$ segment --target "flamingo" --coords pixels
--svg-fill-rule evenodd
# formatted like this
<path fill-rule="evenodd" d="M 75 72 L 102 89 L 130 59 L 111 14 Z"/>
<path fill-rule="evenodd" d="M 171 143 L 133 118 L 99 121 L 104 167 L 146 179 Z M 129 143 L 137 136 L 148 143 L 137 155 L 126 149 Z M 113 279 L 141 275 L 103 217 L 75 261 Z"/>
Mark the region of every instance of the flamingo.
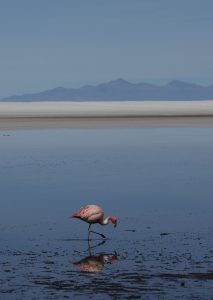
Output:
<path fill-rule="evenodd" d="M 115 228 L 117 224 L 117 218 L 114 216 L 108 216 L 108 217 L 104 219 L 104 211 L 99 206 L 92 204 L 91 205 L 87 205 L 81 208 L 80 208 L 79 212 L 74 213 L 73 215 L 69 216 L 69 218 L 78 218 L 88 223 L 89 223 L 88 232 L 88 241 L 90 238 L 90 233 L 92 232 L 97 234 L 105 238 L 105 235 L 95 232 L 90 230 L 92 224 L 96 224 L 97 223 L 101 225 L 107 225 L 109 222 L 110 220 L 114 225 Z"/>

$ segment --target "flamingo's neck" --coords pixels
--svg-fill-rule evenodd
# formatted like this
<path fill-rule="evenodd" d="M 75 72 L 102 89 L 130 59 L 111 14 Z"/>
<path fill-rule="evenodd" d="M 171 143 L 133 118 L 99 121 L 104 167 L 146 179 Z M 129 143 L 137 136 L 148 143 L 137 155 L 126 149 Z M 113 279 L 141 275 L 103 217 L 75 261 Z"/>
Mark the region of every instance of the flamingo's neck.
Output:
<path fill-rule="evenodd" d="M 117 218 L 113 216 L 108 216 L 108 217 L 100 221 L 101 226 L 102 225 L 105 225 L 109 223 L 110 220 L 112 223 L 112 225 L 113 223 L 115 228 L 117 224 Z"/>
<path fill-rule="evenodd" d="M 109 222 L 110 217 L 108 217 L 104 219 L 99 223 L 102 225 L 107 225 Z"/>

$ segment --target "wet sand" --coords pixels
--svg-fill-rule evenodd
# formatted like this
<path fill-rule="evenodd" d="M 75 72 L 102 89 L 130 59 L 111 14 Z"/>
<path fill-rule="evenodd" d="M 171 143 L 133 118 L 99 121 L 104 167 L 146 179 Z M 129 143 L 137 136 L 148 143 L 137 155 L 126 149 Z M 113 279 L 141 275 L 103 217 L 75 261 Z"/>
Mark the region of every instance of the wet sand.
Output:
<path fill-rule="evenodd" d="M 38 117 L 34 117 L 4 118 L 0 118 L 0 130 L 14 130 L 31 129 L 54 128 L 153 128 L 162 127 L 169 128 L 174 127 L 209 128 L 213 128 L 213 116 L 207 116 L 205 117 L 202 116 L 198 117 L 88 117 L 63 117 L 65 118 L 57 117 L 54 118 L 50 117 L 43 117 L 45 118 Z"/>
<path fill-rule="evenodd" d="M 0 102 L 0 130 L 21 129 L 46 128 L 97 128 L 128 127 L 213 127 L 213 101 L 140 101 L 127 101 L 123 102 L 37 102 L 25 103 L 21 102 L 17 103 L 11 103 Z"/>

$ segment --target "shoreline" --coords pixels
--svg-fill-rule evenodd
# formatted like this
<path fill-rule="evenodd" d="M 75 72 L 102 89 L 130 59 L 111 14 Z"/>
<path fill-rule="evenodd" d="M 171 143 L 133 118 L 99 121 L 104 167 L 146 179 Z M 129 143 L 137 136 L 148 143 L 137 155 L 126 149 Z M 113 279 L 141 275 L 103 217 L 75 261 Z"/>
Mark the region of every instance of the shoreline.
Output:
<path fill-rule="evenodd" d="M 204 117 L 107 117 L 109 118 L 101 117 L 92 117 L 88 118 L 84 117 L 82 118 L 78 117 L 72 118 L 22 118 L 8 118 L 0 119 L 0 131 L 15 130 L 29 130 L 36 129 L 77 128 L 81 129 L 104 128 L 166 128 L 182 128 L 186 127 L 195 128 L 213 128 L 213 117 Z"/>
<path fill-rule="evenodd" d="M 43 128 L 87 128 L 140 127 L 213 127 L 213 100 L 204 101 L 136 101 L 110 102 L 32 102 L 28 103 L 24 102 L 0 102 L 0 130 L 30 129 Z"/>

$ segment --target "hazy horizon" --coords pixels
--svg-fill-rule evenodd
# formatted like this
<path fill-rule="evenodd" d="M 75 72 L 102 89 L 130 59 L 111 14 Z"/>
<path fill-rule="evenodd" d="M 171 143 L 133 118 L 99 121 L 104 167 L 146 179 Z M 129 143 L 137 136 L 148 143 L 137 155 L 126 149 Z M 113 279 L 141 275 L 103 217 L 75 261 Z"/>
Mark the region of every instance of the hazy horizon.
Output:
<path fill-rule="evenodd" d="M 162 0 L 158 2 L 151 0 L 135 1 L 125 0 L 109 1 L 95 0 L 88 1 L 84 0 L 63 0 L 59 2 L 55 0 L 38 1 L 24 0 L 1 0 L 0 23 L 0 35 L 1 39 L 0 58 L 1 69 L 0 76 L 0 99 L 14 94 L 34 93 L 60 86 L 78 88 L 87 84 L 95 85 L 115 79 L 122 78 L 133 83 L 144 82 L 163 85 L 174 79 L 195 83 L 207 86 L 213 83 L 212 71 L 213 65 L 212 55 L 213 47 L 213 41 L 211 35 L 213 2 L 209 0 L 200 0 L 176 1 Z"/>
<path fill-rule="evenodd" d="M 213 100 L 213 84 L 206 86 L 176 80 L 172 80 L 164 85 L 156 85 L 145 82 L 135 83 L 120 78 L 116 80 L 113 80 L 96 85 L 86 85 L 79 88 L 75 88 L 55 87 L 51 89 L 41 91 L 34 93 L 25 93 L 17 95 L 11 95 L 4 98 L 0 98 L 0 101 L 114 101 L 153 100 L 178 100 L 182 101 L 187 100 Z"/>

